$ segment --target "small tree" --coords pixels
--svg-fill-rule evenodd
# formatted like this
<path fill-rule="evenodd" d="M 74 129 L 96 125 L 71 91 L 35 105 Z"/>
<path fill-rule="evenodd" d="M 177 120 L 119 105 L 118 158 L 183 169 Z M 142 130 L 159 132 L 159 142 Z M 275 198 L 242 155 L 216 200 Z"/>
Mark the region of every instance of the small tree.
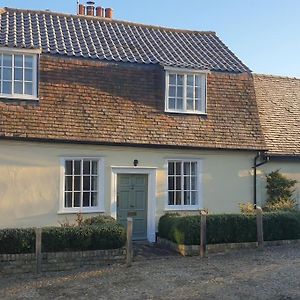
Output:
<path fill-rule="evenodd" d="M 278 170 L 268 174 L 266 177 L 267 179 L 267 183 L 266 187 L 268 196 L 264 209 L 267 211 L 278 210 L 295 210 L 297 204 L 293 196 L 294 191 L 295 191 L 294 187 L 297 182 L 296 180 L 292 180 L 287 178 L 283 175 Z"/>

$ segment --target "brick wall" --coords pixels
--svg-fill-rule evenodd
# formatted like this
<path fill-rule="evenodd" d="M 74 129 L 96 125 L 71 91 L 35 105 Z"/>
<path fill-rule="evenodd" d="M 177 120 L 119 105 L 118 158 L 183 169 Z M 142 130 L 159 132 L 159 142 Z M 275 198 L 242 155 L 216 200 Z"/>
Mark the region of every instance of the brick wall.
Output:
<path fill-rule="evenodd" d="M 0 99 L 0 136 L 20 138 L 43 139 L 50 139 L 64 141 L 78 141 L 95 143 L 182 146 L 233 149 L 261 149 L 265 147 L 259 122 L 252 77 L 248 74 L 212 73 L 208 76 L 208 99 L 207 116 L 165 113 L 164 108 L 165 103 L 164 94 L 164 71 L 159 65 L 143 65 L 128 63 L 102 62 L 84 59 L 63 58 L 58 56 L 42 55 L 40 62 L 39 102 L 5 101 Z"/>
<path fill-rule="evenodd" d="M 122 248 L 123 249 L 101 250 L 92 251 L 74 252 L 43 253 L 42 264 L 42 271 L 46 272 L 49 271 L 62 271 L 74 269 L 87 266 L 95 266 L 104 265 L 117 262 L 125 262 L 126 249 Z M 21 273 L 31 273 L 36 271 L 36 261 L 35 254 L 0 254 L 0 275 L 4 276 Z"/>

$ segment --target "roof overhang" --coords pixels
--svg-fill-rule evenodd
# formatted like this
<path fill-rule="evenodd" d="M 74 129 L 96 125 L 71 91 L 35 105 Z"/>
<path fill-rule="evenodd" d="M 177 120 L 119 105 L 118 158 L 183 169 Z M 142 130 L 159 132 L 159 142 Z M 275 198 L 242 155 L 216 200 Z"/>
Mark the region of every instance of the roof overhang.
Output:
<path fill-rule="evenodd" d="M 173 66 L 164 66 L 164 70 L 171 72 L 175 72 L 190 73 L 188 72 L 203 74 L 208 74 L 212 72 L 209 70 L 202 70 L 191 68 L 171 67 Z"/>
<path fill-rule="evenodd" d="M 0 52 L 4 52 L 17 53 L 21 53 L 36 54 L 40 54 L 42 53 L 42 49 L 38 48 L 21 48 L 13 47 L 15 48 L 7 47 L 0 47 Z"/>
<path fill-rule="evenodd" d="M 266 155 L 270 158 L 271 162 L 272 160 L 274 161 L 278 160 L 295 161 L 299 161 L 300 163 L 300 154 L 281 154 L 267 153 Z"/>

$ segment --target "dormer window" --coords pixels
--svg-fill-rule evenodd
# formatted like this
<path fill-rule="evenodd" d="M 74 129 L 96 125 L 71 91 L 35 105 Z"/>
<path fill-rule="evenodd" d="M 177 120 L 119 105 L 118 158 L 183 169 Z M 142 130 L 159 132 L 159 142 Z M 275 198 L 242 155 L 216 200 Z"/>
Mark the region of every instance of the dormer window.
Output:
<path fill-rule="evenodd" d="M 37 88 L 37 54 L 38 53 L 26 50 L 4 49 L 0 49 L 0 65 L 1 69 L 0 76 L 0 98 L 18 99 L 33 100 L 37 100 L 38 93 Z"/>
<path fill-rule="evenodd" d="M 166 92 L 165 111 L 168 112 L 179 113 L 202 114 L 206 114 L 206 88 L 207 74 L 198 72 L 189 71 L 187 72 L 179 70 L 171 70 L 166 70 Z"/>

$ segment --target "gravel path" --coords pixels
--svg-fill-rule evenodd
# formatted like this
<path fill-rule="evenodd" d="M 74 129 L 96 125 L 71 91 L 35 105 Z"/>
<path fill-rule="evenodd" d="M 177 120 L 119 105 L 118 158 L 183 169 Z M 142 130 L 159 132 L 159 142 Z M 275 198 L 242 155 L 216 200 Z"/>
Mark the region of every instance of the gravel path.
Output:
<path fill-rule="evenodd" d="M 253 250 L 246 250 L 224 254 L 212 255 L 202 260 L 198 257 L 179 257 L 175 256 L 134 262 L 133 266 L 127 269 L 122 265 L 118 265 L 90 270 L 83 270 L 75 272 L 53 273 L 48 273 L 41 276 L 31 275 L 25 275 L 8 278 L 0 278 L 0 299 L 138 299 L 254 299 L 300 299 L 300 245 L 280 246 L 267 248 L 263 251 Z"/>

